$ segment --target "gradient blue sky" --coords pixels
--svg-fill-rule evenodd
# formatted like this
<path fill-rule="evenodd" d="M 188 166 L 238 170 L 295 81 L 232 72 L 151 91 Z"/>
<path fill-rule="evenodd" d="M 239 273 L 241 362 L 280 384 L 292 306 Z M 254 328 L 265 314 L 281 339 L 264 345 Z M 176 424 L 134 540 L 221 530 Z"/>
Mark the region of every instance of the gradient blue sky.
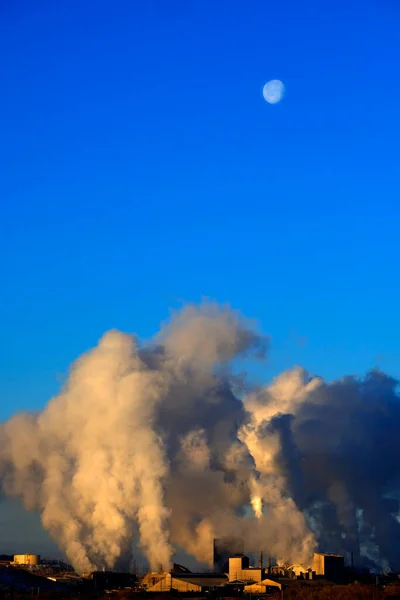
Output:
<path fill-rule="evenodd" d="M 114 326 L 149 338 L 172 308 L 205 296 L 225 302 L 260 320 L 263 330 L 273 336 L 271 357 L 265 368 L 265 379 L 296 362 L 330 379 L 346 373 L 361 373 L 376 365 L 400 376 L 399 321 L 400 127 L 400 9 L 396 0 L 291 0 L 213 1 L 209 0 L 77 1 L 44 0 L 40 2 L 1 0 L 0 5 L 0 186 L 1 208 L 0 231 L 1 280 L 0 307 L 0 420 L 20 408 L 39 408 L 55 393 L 72 360 L 95 343 L 105 330 Z M 286 97 L 280 105 L 268 106 L 260 94 L 264 83 L 273 77 L 285 81 Z"/>

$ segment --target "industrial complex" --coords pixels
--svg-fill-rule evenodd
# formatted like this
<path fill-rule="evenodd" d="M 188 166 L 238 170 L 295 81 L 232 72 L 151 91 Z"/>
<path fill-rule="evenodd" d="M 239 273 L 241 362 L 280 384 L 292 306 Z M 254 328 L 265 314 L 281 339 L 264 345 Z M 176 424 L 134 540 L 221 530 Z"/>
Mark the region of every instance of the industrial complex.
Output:
<path fill-rule="evenodd" d="M 314 555 L 313 568 L 300 565 L 275 566 L 269 565 L 266 569 L 262 563 L 262 554 L 260 554 L 259 566 L 250 566 L 249 557 L 241 553 L 237 553 L 233 556 L 228 557 L 226 570 L 202 573 L 193 573 L 177 564 L 171 572 L 149 572 L 142 578 L 141 585 L 149 592 L 170 592 L 174 590 L 181 592 L 203 592 L 223 586 L 228 586 L 241 589 L 245 593 L 249 593 L 261 595 L 274 588 L 282 589 L 282 581 L 297 579 L 304 580 L 328 579 L 336 584 L 344 581 L 344 558 L 338 555 L 317 553 Z M 214 568 L 221 564 L 220 540 L 214 540 Z"/>
<path fill-rule="evenodd" d="M 101 571 L 83 574 L 75 574 L 71 567 L 59 561 L 48 561 L 35 554 L 18 554 L 11 556 L 0 556 L 0 589 L 16 589 L 22 592 L 29 590 L 38 590 L 66 594 L 77 594 L 90 597 L 98 597 L 104 594 L 130 593 L 148 596 L 160 594 L 199 596 L 205 594 L 217 597 L 234 598 L 249 595 L 258 599 L 276 594 L 282 599 L 286 590 L 293 589 L 293 585 L 313 586 L 324 585 L 337 586 L 352 583 L 342 555 L 315 552 L 311 566 L 282 564 L 273 564 L 271 557 L 264 566 L 264 555 L 260 551 L 256 565 L 251 565 L 249 556 L 244 553 L 244 543 L 234 538 L 213 540 L 213 569 L 208 571 L 194 572 L 179 564 L 174 564 L 170 571 L 165 571 L 161 568 L 156 572 L 150 571 L 144 574 Z M 228 550 L 233 547 L 234 552 Z"/>

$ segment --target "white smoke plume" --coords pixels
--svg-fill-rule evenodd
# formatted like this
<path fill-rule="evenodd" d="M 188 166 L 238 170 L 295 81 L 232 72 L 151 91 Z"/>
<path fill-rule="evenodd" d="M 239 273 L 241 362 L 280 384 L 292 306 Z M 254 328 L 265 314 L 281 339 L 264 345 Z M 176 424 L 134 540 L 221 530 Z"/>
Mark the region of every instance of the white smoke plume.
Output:
<path fill-rule="evenodd" d="M 42 522 L 79 572 L 113 567 L 132 551 L 133 543 L 140 546 L 152 569 L 171 567 L 176 546 L 181 548 L 201 562 L 211 564 L 213 537 L 242 537 L 249 553 L 261 548 L 281 562 L 309 564 L 314 549 L 353 554 L 360 564 L 400 568 L 399 533 L 399 449 L 400 406 L 396 382 L 381 372 L 372 372 L 363 380 L 348 378 L 329 384 L 299 368 L 287 371 L 263 389 L 252 389 L 250 382 L 235 374 L 241 357 L 264 357 L 269 341 L 257 332 L 255 324 L 229 308 L 207 303 L 182 309 L 147 345 L 117 330 L 106 333 L 93 350 L 84 355 L 73 365 L 66 385 L 40 414 L 18 414 L 0 426 L 0 479 L 2 494 L 21 499 L 28 510 L 40 512 Z"/>

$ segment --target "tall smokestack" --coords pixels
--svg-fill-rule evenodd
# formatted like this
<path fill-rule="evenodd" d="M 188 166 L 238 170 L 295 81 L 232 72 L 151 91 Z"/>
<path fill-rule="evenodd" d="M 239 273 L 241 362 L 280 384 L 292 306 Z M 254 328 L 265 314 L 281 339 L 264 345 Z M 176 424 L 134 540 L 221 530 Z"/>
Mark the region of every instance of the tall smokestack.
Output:
<path fill-rule="evenodd" d="M 263 567 L 263 554 L 262 550 L 260 550 L 259 555 L 259 568 L 262 569 Z"/>

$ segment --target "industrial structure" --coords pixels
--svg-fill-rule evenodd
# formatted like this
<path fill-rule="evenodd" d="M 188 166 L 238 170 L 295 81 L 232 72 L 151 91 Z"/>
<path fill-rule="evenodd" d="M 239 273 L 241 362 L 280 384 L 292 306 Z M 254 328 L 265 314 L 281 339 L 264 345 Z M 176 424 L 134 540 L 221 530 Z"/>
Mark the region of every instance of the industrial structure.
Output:
<path fill-rule="evenodd" d="M 23 566 L 21 565 L 28 566 L 38 566 L 40 563 L 40 555 L 34 554 L 17 554 L 19 555 L 14 555 L 13 561 L 9 564 L 16 566 Z"/>
<path fill-rule="evenodd" d="M 262 580 L 261 582 L 247 585 L 244 586 L 244 592 L 251 594 L 266 594 L 277 589 L 282 590 L 282 586 L 279 582 L 267 578 Z"/>
<path fill-rule="evenodd" d="M 132 588 L 136 583 L 136 576 L 128 573 L 122 573 L 111 571 L 107 571 L 94 571 L 86 578 L 93 581 L 94 588 L 100 590 L 109 589 Z"/>
<path fill-rule="evenodd" d="M 265 577 L 265 569 L 261 567 L 255 567 L 249 566 L 249 558 L 244 555 L 229 557 L 229 581 L 240 581 L 256 583 L 260 583 Z"/>
<path fill-rule="evenodd" d="M 223 594 L 238 590 L 246 594 L 265 595 L 278 589 L 282 591 L 293 579 L 302 580 L 319 579 L 334 583 L 341 583 L 345 580 L 344 557 L 337 554 L 314 553 L 313 568 L 303 564 L 290 564 L 272 565 L 269 557 L 267 569 L 263 565 L 263 554 L 260 550 L 258 566 L 251 566 L 249 557 L 244 554 L 244 542 L 237 538 L 214 539 L 213 552 L 214 572 L 193 573 L 184 566 L 174 563 L 171 571 L 167 572 L 160 568 L 159 572 L 149 572 L 142 579 L 130 574 L 102 571 L 93 572 L 85 576 L 77 576 L 69 565 L 55 561 L 42 560 L 39 554 L 19 554 L 12 556 L 1 555 L 3 570 L 9 564 L 11 573 L 29 573 L 46 579 L 57 585 L 65 586 L 90 584 L 96 590 L 129 588 L 159 593 L 164 592 L 197 593 L 215 592 L 216 590 L 227 586 Z"/>
<path fill-rule="evenodd" d="M 342 555 L 334 554 L 314 553 L 313 568 L 317 577 L 323 577 L 333 582 L 339 582 L 343 581 L 344 575 L 344 558 Z"/>
<path fill-rule="evenodd" d="M 282 582 L 295 579 L 313 579 L 317 576 L 339 582 L 343 573 L 344 560 L 339 555 L 314 554 L 314 571 L 307 565 L 300 564 L 296 565 L 275 567 L 270 566 L 266 569 L 263 567 L 261 553 L 258 567 L 250 566 L 248 557 L 242 553 L 228 556 L 228 568 L 226 572 L 202 573 L 193 573 L 184 567 L 175 564 L 171 572 L 150 572 L 143 578 L 141 585 L 149 592 L 169 592 L 173 591 L 186 593 L 191 592 L 203 593 L 219 587 L 227 585 L 237 587 L 250 594 L 266 594 L 275 589 L 282 589 Z M 220 550 L 225 548 L 225 540 L 221 545 L 218 540 L 214 540 L 214 559 L 219 559 L 223 554 Z"/>
<path fill-rule="evenodd" d="M 150 578 L 147 574 L 142 581 L 148 592 L 169 592 L 173 591 L 184 592 L 204 592 L 227 583 L 228 579 L 225 574 L 209 573 L 173 572 L 170 573 L 150 574 Z M 151 579 L 153 579 L 152 584 L 149 585 Z"/>

